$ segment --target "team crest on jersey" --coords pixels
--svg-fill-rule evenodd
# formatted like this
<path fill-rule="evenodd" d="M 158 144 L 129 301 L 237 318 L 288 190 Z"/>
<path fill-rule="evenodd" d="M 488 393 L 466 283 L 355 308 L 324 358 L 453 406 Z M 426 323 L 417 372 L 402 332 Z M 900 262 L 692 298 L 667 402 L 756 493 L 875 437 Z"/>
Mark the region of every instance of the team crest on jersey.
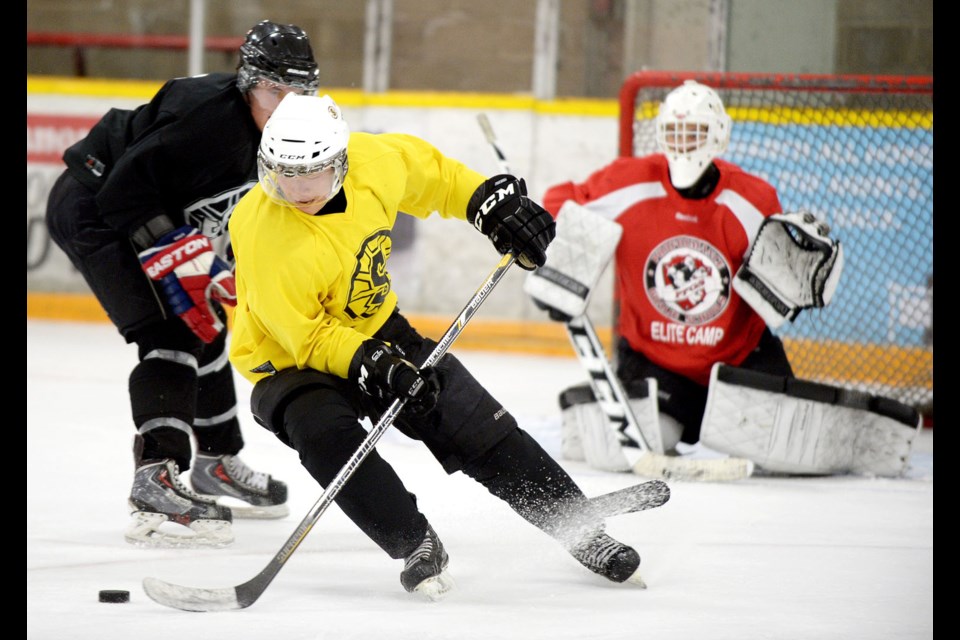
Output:
<path fill-rule="evenodd" d="M 709 322 L 722 313 L 729 301 L 731 280 L 729 267 L 722 253 L 709 243 L 697 238 L 688 236 L 676 236 L 665 241 L 656 247 L 648 257 L 645 269 L 645 285 L 649 300 L 661 314 L 678 322 L 690 325 L 699 325 Z"/>
<path fill-rule="evenodd" d="M 354 319 L 371 317 L 379 310 L 391 289 L 391 283 L 386 267 L 392 246 L 390 231 L 384 230 L 376 233 L 364 241 L 356 257 L 357 267 L 351 279 L 351 285 L 345 312 Z"/>
<path fill-rule="evenodd" d="M 250 181 L 238 187 L 232 188 L 213 196 L 200 199 L 190 204 L 184 208 L 185 221 L 198 229 L 205 235 L 211 238 L 217 238 L 226 231 L 229 218 L 240 199 L 257 184 L 257 181 Z"/>

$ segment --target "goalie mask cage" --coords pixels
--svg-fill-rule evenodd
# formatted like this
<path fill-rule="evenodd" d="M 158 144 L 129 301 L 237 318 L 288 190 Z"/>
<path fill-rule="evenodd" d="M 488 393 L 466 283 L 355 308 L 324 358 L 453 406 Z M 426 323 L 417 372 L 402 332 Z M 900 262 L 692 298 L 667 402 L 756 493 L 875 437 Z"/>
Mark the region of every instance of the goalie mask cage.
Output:
<path fill-rule="evenodd" d="M 829 223 L 832 237 L 839 239 L 844 248 L 845 264 L 836 294 L 828 308 L 804 310 L 796 320 L 778 329 L 797 377 L 893 398 L 932 416 L 933 386 L 933 77 L 636 72 L 627 78 L 620 92 L 619 156 L 644 155 L 657 152 L 654 123 L 661 100 L 686 79 L 694 79 L 717 90 L 733 123 L 730 145 L 722 157 L 767 180 L 777 189 L 785 212 L 806 210 Z"/>

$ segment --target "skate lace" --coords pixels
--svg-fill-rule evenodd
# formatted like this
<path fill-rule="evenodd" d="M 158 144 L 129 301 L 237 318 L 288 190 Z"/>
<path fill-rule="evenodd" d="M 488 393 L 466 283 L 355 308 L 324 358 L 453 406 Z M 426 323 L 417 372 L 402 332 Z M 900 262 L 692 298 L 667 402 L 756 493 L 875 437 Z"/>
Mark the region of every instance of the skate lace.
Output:
<path fill-rule="evenodd" d="M 251 469 L 241 460 L 238 457 L 226 455 L 223 459 L 224 464 L 229 475 L 239 482 L 263 491 L 267 491 L 269 479 L 269 474 L 261 472 L 256 472 Z"/>
<path fill-rule="evenodd" d="M 405 569 L 422 560 L 428 560 L 433 554 L 436 547 L 436 543 L 429 531 L 421 543 L 405 560 Z"/>
<path fill-rule="evenodd" d="M 622 549 L 623 545 L 605 534 L 601 534 L 582 543 L 574 552 L 575 557 L 583 564 L 598 569 L 603 570 L 614 555 Z"/>
<path fill-rule="evenodd" d="M 194 501 L 207 504 L 216 502 L 200 495 L 195 492 L 183 482 L 180 473 L 179 467 L 176 463 L 172 463 L 168 467 L 170 479 L 173 484 L 176 491 L 180 494 Z"/>

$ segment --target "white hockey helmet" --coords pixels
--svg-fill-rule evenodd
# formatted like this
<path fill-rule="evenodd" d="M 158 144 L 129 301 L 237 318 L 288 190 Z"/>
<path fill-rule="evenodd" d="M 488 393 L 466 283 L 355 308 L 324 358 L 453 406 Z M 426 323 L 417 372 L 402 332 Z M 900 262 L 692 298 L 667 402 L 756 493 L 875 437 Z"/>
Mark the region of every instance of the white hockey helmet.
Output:
<path fill-rule="evenodd" d="M 667 156 L 672 185 L 679 189 L 690 187 L 701 177 L 714 158 L 725 152 L 729 144 L 732 121 L 719 96 L 714 90 L 693 80 L 686 80 L 681 86 L 671 91 L 661 103 L 656 121 L 658 149 Z"/>
<path fill-rule="evenodd" d="M 258 153 L 258 176 L 262 188 L 274 201 L 292 206 L 309 213 L 315 213 L 340 191 L 348 170 L 347 148 L 350 131 L 337 104 L 328 96 L 303 95 L 292 93 L 284 97 L 265 125 Z"/>

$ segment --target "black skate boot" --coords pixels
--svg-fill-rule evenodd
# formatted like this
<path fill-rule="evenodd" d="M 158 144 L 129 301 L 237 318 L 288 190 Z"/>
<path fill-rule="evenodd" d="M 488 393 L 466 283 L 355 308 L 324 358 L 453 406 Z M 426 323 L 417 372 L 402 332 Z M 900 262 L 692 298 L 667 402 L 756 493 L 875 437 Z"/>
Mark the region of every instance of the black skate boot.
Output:
<path fill-rule="evenodd" d="M 212 499 L 217 499 L 224 505 L 222 498 L 232 499 L 229 505 L 235 518 L 268 519 L 282 518 L 288 515 L 289 509 L 287 503 L 287 487 L 285 483 L 274 479 L 269 474 L 252 471 L 238 456 L 230 455 L 212 456 L 198 453 L 190 473 L 191 485 L 196 492 Z"/>
<path fill-rule="evenodd" d="M 617 541 L 605 533 L 601 526 L 588 533 L 568 549 L 572 556 L 587 569 L 612 581 L 619 583 L 628 582 L 646 588 L 645 584 L 639 574 L 640 557 L 633 548 Z"/>
<path fill-rule="evenodd" d="M 125 534 L 127 542 L 140 546 L 163 547 L 221 547 L 230 544 L 234 539 L 231 526 L 232 516 L 230 509 L 198 495 L 185 486 L 180 478 L 178 465 L 171 459 L 143 463 L 136 468 L 133 485 L 129 499 L 132 521 Z M 181 532 L 181 527 L 172 525 L 180 525 L 189 529 L 191 533 Z"/>
<path fill-rule="evenodd" d="M 405 565 L 400 577 L 401 583 L 406 591 L 418 593 L 432 600 L 437 600 L 441 598 L 455 586 L 452 578 L 446 570 L 449 562 L 449 557 L 435 531 L 428 525 L 424 539 L 420 544 L 405 560 Z"/>

